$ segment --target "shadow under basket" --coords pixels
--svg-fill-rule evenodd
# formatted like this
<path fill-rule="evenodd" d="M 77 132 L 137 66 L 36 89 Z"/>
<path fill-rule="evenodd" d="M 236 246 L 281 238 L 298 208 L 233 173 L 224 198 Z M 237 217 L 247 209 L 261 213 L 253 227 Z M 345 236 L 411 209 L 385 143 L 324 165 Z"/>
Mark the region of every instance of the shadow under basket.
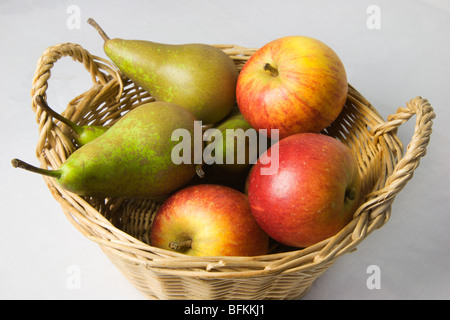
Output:
<path fill-rule="evenodd" d="M 125 276 L 147 299 L 299 299 L 307 293 L 314 281 L 323 273 L 341 256 L 356 249 L 357 245 L 373 231 L 384 225 L 390 217 L 393 200 L 411 178 L 426 150 L 432 130 L 433 109 L 427 100 L 418 97 L 411 100 L 384 121 L 377 111 L 359 92 L 349 85 L 348 99 L 338 119 L 323 132 L 338 139 L 350 147 L 356 156 L 362 181 L 363 200 L 350 223 L 336 235 L 312 246 L 302 249 L 287 249 L 280 246 L 273 246 L 268 255 L 253 257 L 193 257 L 149 246 L 151 222 L 159 204 L 150 200 L 122 199 L 98 199 L 78 196 L 63 189 L 52 178 L 44 177 L 47 186 L 69 220 L 85 237 L 97 243 L 103 251 Z M 91 75 L 93 87 L 72 100 L 62 114 L 80 125 L 111 125 L 127 112 L 144 103 L 154 101 L 150 95 L 121 74 L 112 63 L 99 57 L 94 56 L 77 44 L 65 43 L 49 47 L 39 60 L 33 81 L 32 94 L 32 106 L 40 130 L 36 153 L 42 168 L 57 169 L 76 148 L 72 131 L 65 125 L 51 117 L 36 104 L 35 99 L 38 94 L 45 98 L 51 68 L 60 57 L 69 56 L 82 63 Z M 239 70 L 256 50 L 230 45 L 216 45 L 232 58 Z M 412 138 L 405 151 L 397 135 L 398 127 L 415 115 L 416 123 Z"/>

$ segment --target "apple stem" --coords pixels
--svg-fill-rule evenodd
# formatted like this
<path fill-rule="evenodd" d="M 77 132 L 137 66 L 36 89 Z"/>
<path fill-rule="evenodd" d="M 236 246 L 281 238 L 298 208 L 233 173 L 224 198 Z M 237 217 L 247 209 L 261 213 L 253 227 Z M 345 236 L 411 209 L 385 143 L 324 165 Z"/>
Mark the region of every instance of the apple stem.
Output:
<path fill-rule="evenodd" d="M 278 70 L 268 63 L 267 62 L 264 66 L 264 70 L 269 71 L 270 73 L 273 77 L 277 77 L 279 74 Z"/>
<path fill-rule="evenodd" d="M 345 198 L 351 201 L 355 200 L 356 198 L 356 192 L 355 188 L 353 188 L 346 190 L 345 197 Z"/>
<path fill-rule="evenodd" d="M 182 251 L 182 250 L 191 248 L 192 243 L 192 239 L 188 239 L 188 240 L 181 241 L 177 242 L 178 241 L 173 241 L 169 242 L 169 248 L 176 251 Z"/>

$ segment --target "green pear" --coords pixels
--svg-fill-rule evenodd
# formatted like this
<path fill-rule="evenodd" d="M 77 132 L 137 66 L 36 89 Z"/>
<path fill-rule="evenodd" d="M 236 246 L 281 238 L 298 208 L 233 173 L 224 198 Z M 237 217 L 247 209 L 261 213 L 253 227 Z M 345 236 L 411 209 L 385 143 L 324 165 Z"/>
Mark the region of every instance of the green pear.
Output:
<path fill-rule="evenodd" d="M 107 55 L 123 73 L 135 83 L 146 90 L 157 100 L 175 103 L 191 111 L 197 118 L 205 124 L 215 123 L 223 119 L 232 110 L 236 97 L 236 86 L 238 75 L 238 71 L 232 59 L 221 50 L 210 45 L 196 43 L 175 45 L 158 43 L 149 41 L 139 40 L 110 39 L 93 19 L 89 19 L 88 23 L 94 26 L 105 41 L 104 50 Z"/>
<path fill-rule="evenodd" d="M 211 128 L 214 136 L 208 138 L 206 146 L 211 148 L 211 160 L 214 163 L 204 163 L 202 167 L 203 177 L 198 175 L 191 180 L 190 185 L 205 184 L 218 184 L 227 186 L 243 192 L 245 187 L 245 180 L 251 165 L 249 150 L 251 140 L 247 135 L 247 130 L 253 129 L 244 118 L 236 106 L 227 117 L 215 127 Z M 231 130 L 229 136 L 227 141 L 227 130 Z M 239 153 L 243 153 L 243 158 L 239 157 Z M 207 129 L 205 135 L 209 134 Z M 231 159 L 233 163 L 228 163 Z M 254 144 L 257 140 L 253 139 Z"/>
<path fill-rule="evenodd" d="M 58 113 L 49 107 L 44 98 L 40 94 L 36 98 L 36 102 L 40 107 L 43 110 L 51 116 L 56 119 L 67 125 L 74 131 L 76 143 L 80 146 L 82 146 L 100 136 L 110 128 L 109 126 L 102 126 L 86 125 L 82 126 L 78 125 L 72 121 Z"/>
<path fill-rule="evenodd" d="M 188 183 L 196 174 L 196 164 L 174 164 L 171 158 L 171 150 L 178 142 L 172 140 L 172 132 L 176 129 L 184 129 L 189 131 L 193 138 L 195 117 L 187 110 L 174 104 L 163 102 L 151 102 L 135 108 L 122 117 L 108 130 L 99 137 L 76 150 L 67 159 L 57 170 L 50 170 L 37 168 L 17 159 L 12 160 L 13 166 L 18 167 L 53 177 L 64 189 L 80 195 L 102 197 L 156 198 L 172 192 Z"/>
<path fill-rule="evenodd" d="M 216 172 L 222 172 L 225 174 L 235 174 L 243 172 L 247 170 L 251 163 L 250 154 L 250 148 L 256 148 L 259 138 L 257 133 L 244 118 L 236 106 L 229 115 L 221 122 L 214 127 L 215 129 L 220 131 L 221 135 L 218 141 L 211 141 L 206 144 L 209 145 L 214 142 L 215 160 L 213 167 L 217 167 Z"/>

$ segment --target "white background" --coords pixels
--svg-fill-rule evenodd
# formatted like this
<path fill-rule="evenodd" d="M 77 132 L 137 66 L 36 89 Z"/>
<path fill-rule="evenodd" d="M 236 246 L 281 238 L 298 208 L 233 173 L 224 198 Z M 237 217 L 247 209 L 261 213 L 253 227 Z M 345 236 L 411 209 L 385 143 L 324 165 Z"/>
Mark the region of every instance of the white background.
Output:
<path fill-rule="evenodd" d="M 126 280 L 95 244 L 80 234 L 66 219 L 59 205 L 52 197 L 40 176 L 11 167 L 10 160 L 15 157 L 34 163 L 38 129 L 31 107 L 30 91 L 37 60 L 47 47 L 64 42 L 78 43 L 93 54 L 106 58 L 102 50 L 102 41 L 96 32 L 86 21 L 90 17 L 95 18 L 111 37 L 143 39 L 169 43 L 202 42 L 212 44 L 225 43 L 251 47 L 259 47 L 279 37 L 289 35 L 308 35 L 324 41 L 338 53 L 346 67 L 349 81 L 386 117 L 408 101 L 419 95 L 430 100 L 437 114 L 428 150 L 413 178 L 395 200 L 391 218 L 383 228 L 374 232 L 359 246 L 357 251 L 340 258 L 327 272 L 316 281 L 305 299 L 450 299 L 450 294 L 449 169 L 448 165 L 450 138 L 449 132 L 450 50 L 450 2 L 445 0 L 343 0 L 290 1 L 240 0 L 214 1 L 198 0 L 110 1 L 0 0 L 0 96 L 1 118 L 0 128 L 1 146 L 0 215 L 0 299 L 143 299 L 142 295 Z M 48 102 L 58 111 L 62 111 L 71 99 L 91 87 L 90 76 L 81 64 L 66 58 L 55 63 L 49 83 Z M 367 267 L 378 265 L 381 273 L 381 289 L 369 290 L 366 284 L 368 278 Z M 80 9 L 80 26 L 73 30 L 66 25 L 72 14 L 66 11 L 73 4 Z M 373 14 L 366 11 L 372 4 L 380 9 L 380 29 L 370 29 L 367 24 Z M 414 119 L 402 126 L 399 135 L 405 145 L 409 143 L 414 125 Z M 76 272 L 80 282 L 73 288 L 69 279 Z"/>

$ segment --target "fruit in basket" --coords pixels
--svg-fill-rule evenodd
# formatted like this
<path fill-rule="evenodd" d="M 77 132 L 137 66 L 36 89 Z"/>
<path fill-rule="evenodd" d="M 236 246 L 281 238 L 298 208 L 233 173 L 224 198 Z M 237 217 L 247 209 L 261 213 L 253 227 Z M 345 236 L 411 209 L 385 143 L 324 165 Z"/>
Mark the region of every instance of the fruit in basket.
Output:
<path fill-rule="evenodd" d="M 213 127 L 204 132 L 206 143 L 204 151 L 204 163 L 202 167 L 205 174 L 203 178 L 197 177 L 193 179 L 192 184 L 219 184 L 231 187 L 240 191 L 244 191 L 245 181 L 251 165 L 255 163 L 259 155 L 260 142 L 259 139 L 267 139 L 267 137 L 261 135 L 249 125 L 240 112 L 236 105 L 231 113 L 223 120 Z M 266 145 L 270 144 L 269 140 Z"/>
<path fill-rule="evenodd" d="M 162 204 L 155 216 L 151 230 L 151 245 L 157 247 L 195 256 L 252 256 L 268 254 L 268 237 L 256 222 L 250 210 L 247 196 L 236 190 L 223 186 L 210 184 L 192 186 L 182 189 L 171 196 Z"/>
<path fill-rule="evenodd" d="M 211 158 L 212 165 L 221 171 L 231 174 L 238 174 L 248 169 L 249 165 L 257 159 L 258 134 L 248 123 L 236 107 L 227 117 L 213 128 L 212 132 L 220 132 L 220 135 L 211 137 L 211 140 L 206 143 L 205 149 L 210 147 L 213 152 L 204 152 L 208 155 L 212 153 Z M 206 130 L 205 134 L 209 133 Z"/>
<path fill-rule="evenodd" d="M 171 140 L 172 133 L 175 129 L 182 128 L 187 129 L 193 135 L 195 117 L 187 110 L 177 105 L 164 102 L 150 102 L 137 107 L 122 117 L 106 132 L 94 140 L 73 152 L 61 166 L 55 170 L 36 168 L 16 159 L 12 161 L 12 165 L 53 177 L 63 188 L 76 194 L 89 196 L 106 197 L 152 198 L 164 195 L 186 185 L 195 175 L 196 169 L 194 164 L 173 164 L 171 157 L 171 150 L 178 143 Z"/>
<path fill-rule="evenodd" d="M 173 45 L 141 40 L 110 39 L 92 18 L 87 21 L 95 27 L 105 41 L 104 50 L 108 56 L 125 75 L 138 85 L 145 89 L 157 100 L 165 101 L 177 104 L 189 110 L 200 120 L 207 124 L 218 122 L 230 112 L 235 102 L 235 95 L 238 72 L 233 60 L 220 49 L 206 44 L 189 44 Z"/>
<path fill-rule="evenodd" d="M 313 38 L 302 36 L 286 36 L 273 41 L 265 45 L 255 52 L 245 64 L 238 78 L 236 94 L 239 107 L 246 120 L 256 129 L 279 129 L 279 135 L 280 139 L 296 133 L 307 132 L 319 132 L 333 122 L 342 110 L 347 97 L 348 85 L 344 65 L 335 52 L 328 46 L 322 42 Z"/>
<path fill-rule="evenodd" d="M 105 126 L 85 125 L 81 126 L 77 124 L 53 110 L 49 106 L 45 100 L 42 96 L 38 95 L 36 98 L 36 102 L 40 107 L 44 111 L 54 118 L 67 125 L 74 131 L 76 143 L 80 146 L 82 146 L 98 137 L 108 130 L 111 126 Z"/>
<path fill-rule="evenodd" d="M 265 166 L 260 161 L 253 167 L 249 176 L 248 187 L 248 196 L 252 211 L 257 221 L 266 233 L 275 240 L 286 245 L 297 247 L 306 247 L 326 239 L 336 234 L 350 222 L 359 203 L 360 193 L 360 180 L 357 163 L 350 149 L 337 139 L 318 133 L 301 133 L 283 139 L 269 149 L 268 152 L 279 152 L 279 168 L 277 173 L 272 175 L 261 175 L 261 168 Z"/>

